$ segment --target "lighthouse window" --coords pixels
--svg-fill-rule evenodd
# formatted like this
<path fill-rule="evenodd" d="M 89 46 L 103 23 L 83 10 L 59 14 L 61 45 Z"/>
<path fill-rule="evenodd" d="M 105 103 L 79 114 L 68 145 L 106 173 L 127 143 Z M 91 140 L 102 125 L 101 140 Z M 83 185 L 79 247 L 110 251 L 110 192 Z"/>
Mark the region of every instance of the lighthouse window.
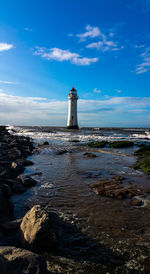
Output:
<path fill-rule="evenodd" d="M 72 115 L 72 119 L 73 121 L 73 117 Z"/>

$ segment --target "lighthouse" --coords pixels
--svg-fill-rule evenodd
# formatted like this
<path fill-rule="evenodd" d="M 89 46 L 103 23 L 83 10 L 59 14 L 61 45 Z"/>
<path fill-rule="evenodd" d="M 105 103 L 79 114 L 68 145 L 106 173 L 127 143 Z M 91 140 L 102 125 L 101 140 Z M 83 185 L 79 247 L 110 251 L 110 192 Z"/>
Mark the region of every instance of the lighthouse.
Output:
<path fill-rule="evenodd" d="M 77 99 L 78 101 L 77 91 L 73 86 L 68 95 L 69 102 L 68 115 L 68 117 L 67 128 L 70 129 L 78 129 L 77 113 Z"/>

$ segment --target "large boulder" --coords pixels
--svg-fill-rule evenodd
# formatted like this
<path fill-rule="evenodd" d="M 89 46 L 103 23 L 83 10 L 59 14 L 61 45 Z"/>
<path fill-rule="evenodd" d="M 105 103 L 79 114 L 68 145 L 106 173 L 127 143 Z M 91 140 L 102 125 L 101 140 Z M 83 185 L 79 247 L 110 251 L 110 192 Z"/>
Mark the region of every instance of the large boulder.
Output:
<path fill-rule="evenodd" d="M 35 251 L 48 251 L 52 249 L 53 248 L 55 248 L 59 241 L 60 231 L 60 222 L 58 217 L 56 213 L 52 212 L 48 212 L 45 208 L 39 205 L 35 205 L 30 211 L 28 211 L 24 217 L 20 226 L 21 242 L 22 246 L 26 248 Z"/>
<path fill-rule="evenodd" d="M 3 274 L 45 274 L 49 273 L 47 271 L 46 264 L 42 256 L 35 254 L 32 252 L 20 248 L 4 246 L 0 247 L 0 273 Z"/>

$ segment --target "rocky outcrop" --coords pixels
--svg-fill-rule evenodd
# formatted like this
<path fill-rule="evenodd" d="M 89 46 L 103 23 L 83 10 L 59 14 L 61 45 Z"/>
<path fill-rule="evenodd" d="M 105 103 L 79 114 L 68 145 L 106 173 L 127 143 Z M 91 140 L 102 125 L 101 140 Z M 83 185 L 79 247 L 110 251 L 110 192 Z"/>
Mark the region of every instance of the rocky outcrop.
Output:
<path fill-rule="evenodd" d="M 46 251 L 50 250 L 56 246 L 59 242 L 60 230 L 60 222 L 58 217 L 57 214 L 53 213 L 54 212 L 49 212 L 44 208 L 39 205 L 35 205 L 30 211 L 28 211 L 24 217 L 20 226 L 20 232 L 21 242 L 22 246 L 31 250 L 36 251 Z"/>
<path fill-rule="evenodd" d="M 110 179 L 106 179 L 104 178 L 97 182 L 90 185 L 95 193 L 98 195 L 100 195 L 113 198 L 122 199 L 131 199 L 137 195 L 142 197 L 146 194 L 144 190 L 131 183 L 127 183 L 123 185 L 122 184 L 122 180 L 124 179 L 119 176 L 115 176 Z"/>
<path fill-rule="evenodd" d="M 0 273 L 3 274 L 47 274 L 48 272 L 46 266 L 46 264 L 42 256 L 38 255 L 24 249 L 13 247 L 7 247 L 4 246 L 0 247 Z"/>

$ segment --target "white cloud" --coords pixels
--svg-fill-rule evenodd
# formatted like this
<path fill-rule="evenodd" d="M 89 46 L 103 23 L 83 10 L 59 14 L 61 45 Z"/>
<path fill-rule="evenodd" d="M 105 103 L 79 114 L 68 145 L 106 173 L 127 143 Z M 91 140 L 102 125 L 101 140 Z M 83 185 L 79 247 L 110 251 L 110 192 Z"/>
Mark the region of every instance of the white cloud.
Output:
<path fill-rule="evenodd" d="M 150 67 L 150 47 L 146 48 L 145 50 L 140 56 L 142 60 L 142 62 L 138 65 L 137 65 L 135 70 L 136 74 L 140 74 L 144 73 L 148 71 Z"/>
<path fill-rule="evenodd" d="M 25 27 L 24 30 L 27 31 L 32 32 L 32 28 L 28 27 Z"/>
<path fill-rule="evenodd" d="M 100 94 L 101 92 L 102 91 L 96 88 L 94 88 L 93 91 L 95 93 Z"/>
<path fill-rule="evenodd" d="M 86 31 L 83 33 L 77 34 L 76 36 L 80 38 L 80 41 L 84 41 L 89 38 L 93 38 L 101 36 L 103 37 L 104 36 L 98 27 L 92 27 L 91 25 L 87 25 L 86 27 Z"/>
<path fill-rule="evenodd" d="M 55 60 L 60 62 L 64 61 L 68 61 L 73 64 L 85 66 L 89 65 L 98 61 L 98 58 L 93 58 L 83 57 L 77 53 L 74 53 L 69 50 L 65 50 L 58 48 L 53 48 L 49 49 L 42 47 L 36 47 L 36 49 L 34 53 L 34 55 L 38 55 L 48 60 Z"/>
<path fill-rule="evenodd" d="M 14 46 L 12 44 L 4 43 L 0 43 L 0 53 L 2 51 L 6 51 L 12 49 Z"/>
<path fill-rule="evenodd" d="M 14 82 L 2 80 L 0 80 L 0 84 L 9 84 L 7 85 L 11 84 L 9 85 L 13 84 L 17 84 Z"/>
<path fill-rule="evenodd" d="M 120 89 L 116 89 L 117 93 L 121 93 L 123 91 Z"/>

